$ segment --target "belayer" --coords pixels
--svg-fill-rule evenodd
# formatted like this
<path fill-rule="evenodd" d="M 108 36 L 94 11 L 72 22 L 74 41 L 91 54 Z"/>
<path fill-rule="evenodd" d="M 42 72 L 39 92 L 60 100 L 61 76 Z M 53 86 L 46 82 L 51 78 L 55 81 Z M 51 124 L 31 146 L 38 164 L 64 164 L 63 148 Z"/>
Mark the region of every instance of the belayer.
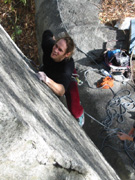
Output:
<path fill-rule="evenodd" d="M 67 102 L 68 108 L 71 113 L 78 121 L 80 126 L 83 126 L 84 122 L 84 111 L 82 106 L 80 103 L 79 93 L 78 90 L 77 83 L 74 79 L 74 77 L 72 80 L 72 74 L 76 72 L 73 58 L 72 57 L 74 50 L 75 47 L 73 39 L 69 36 L 60 37 L 57 41 L 50 30 L 46 30 L 43 34 L 42 39 L 42 44 L 41 44 L 43 52 L 43 65 L 40 69 L 38 73 L 38 78 L 42 81 L 49 87 L 50 87 L 55 94 L 60 97 L 64 95 L 65 94 Z"/>

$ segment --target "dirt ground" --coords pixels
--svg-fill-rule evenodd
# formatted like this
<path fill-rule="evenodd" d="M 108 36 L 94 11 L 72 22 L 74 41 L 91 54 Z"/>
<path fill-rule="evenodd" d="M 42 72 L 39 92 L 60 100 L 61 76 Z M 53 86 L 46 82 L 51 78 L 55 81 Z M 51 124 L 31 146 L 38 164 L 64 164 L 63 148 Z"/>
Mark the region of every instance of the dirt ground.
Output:
<path fill-rule="evenodd" d="M 38 52 L 36 35 L 35 26 L 35 5 L 34 0 L 24 1 L 26 0 L 2 0 L 2 2 L 0 4 L 0 23 L 15 42 L 25 55 L 26 57 L 32 60 L 37 64 L 38 64 Z M 26 5 L 25 3 L 26 1 Z"/>

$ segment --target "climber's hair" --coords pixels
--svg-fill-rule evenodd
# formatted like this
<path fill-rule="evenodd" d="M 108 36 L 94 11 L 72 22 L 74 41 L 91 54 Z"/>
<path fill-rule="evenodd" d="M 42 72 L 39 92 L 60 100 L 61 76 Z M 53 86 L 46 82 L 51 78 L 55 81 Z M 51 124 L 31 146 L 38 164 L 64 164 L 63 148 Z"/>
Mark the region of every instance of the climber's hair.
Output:
<path fill-rule="evenodd" d="M 70 56 L 67 58 L 69 58 L 73 55 L 75 47 L 75 44 L 73 40 L 70 36 L 66 35 L 62 37 L 61 37 L 56 40 L 56 43 L 60 40 L 62 39 L 66 41 L 67 49 L 66 48 L 66 53 L 70 53 Z"/>

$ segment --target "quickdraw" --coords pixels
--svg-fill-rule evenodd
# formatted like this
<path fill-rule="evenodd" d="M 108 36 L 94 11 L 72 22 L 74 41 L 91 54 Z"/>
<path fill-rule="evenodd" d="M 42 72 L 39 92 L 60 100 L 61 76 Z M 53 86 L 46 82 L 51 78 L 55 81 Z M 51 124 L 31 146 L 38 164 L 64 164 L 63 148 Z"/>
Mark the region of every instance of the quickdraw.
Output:
<path fill-rule="evenodd" d="M 77 82 L 78 86 L 81 86 L 83 83 L 84 82 L 79 79 L 79 75 L 77 74 L 72 74 L 72 78 Z"/>

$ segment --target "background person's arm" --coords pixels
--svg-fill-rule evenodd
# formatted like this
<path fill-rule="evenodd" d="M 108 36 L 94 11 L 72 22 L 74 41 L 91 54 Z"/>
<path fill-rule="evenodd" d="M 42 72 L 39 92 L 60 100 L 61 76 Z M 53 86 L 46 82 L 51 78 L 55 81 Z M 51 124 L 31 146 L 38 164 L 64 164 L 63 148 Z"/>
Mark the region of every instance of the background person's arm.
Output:
<path fill-rule="evenodd" d="M 120 140 L 124 140 L 133 141 L 135 139 L 131 136 L 130 136 L 127 134 L 120 132 L 119 131 L 118 136 Z"/>
<path fill-rule="evenodd" d="M 134 134 L 135 128 L 134 127 L 132 128 L 131 129 L 128 134 L 130 136 Z"/>

